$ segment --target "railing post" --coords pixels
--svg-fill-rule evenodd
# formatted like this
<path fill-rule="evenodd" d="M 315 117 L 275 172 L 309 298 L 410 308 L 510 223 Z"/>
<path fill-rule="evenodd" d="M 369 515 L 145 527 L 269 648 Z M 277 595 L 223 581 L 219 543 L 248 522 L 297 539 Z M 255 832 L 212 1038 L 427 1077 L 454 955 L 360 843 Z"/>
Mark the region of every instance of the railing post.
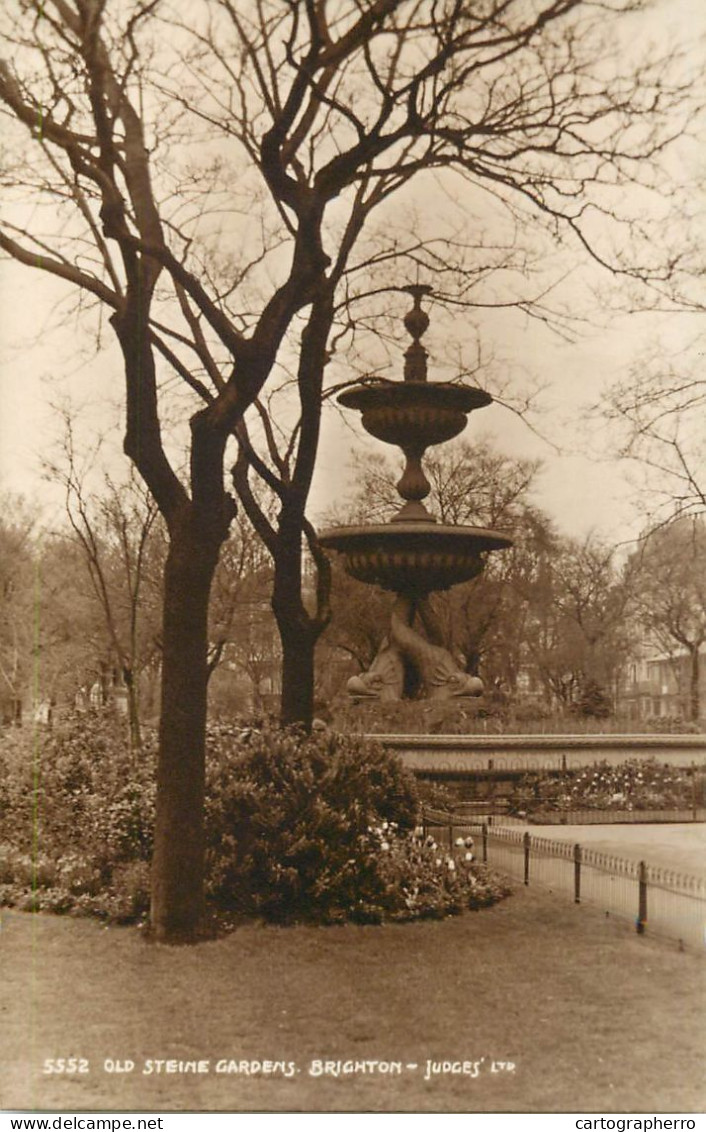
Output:
<path fill-rule="evenodd" d="M 639 899 L 638 916 L 636 924 L 636 929 L 638 934 L 644 934 L 647 921 L 647 867 L 645 861 L 640 861 L 639 866 Z"/>
<path fill-rule="evenodd" d="M 530 835 L 527 831 L 523 836 L 524 858 L 524 884 L 529 886 L 529 869 L 530 855 L 531 839 Z"/>
<path fill-rule="evenodd" d="M 428 827 L 427 820 L 426 809 L 424 806 L 422 809 L 422 833 L 425 840 L 428 833 Z"/>
<path fill-rule="evenodd" d="M 576 904 L 580 903 L 581 889 L 581 867 L 582 853 L 580 844 L 576 843 L 574 847 L 574 901 Z"/>
<path fill-rule="evenodd" d="M 448 835 L 449 849 L 450 853 L 453 849 L 454 831 L 454 826 L 453 815 L 449 815 L 448 831 Z"/>
<path fill-rule="evenodd" d="M 485 821 L 482 825 L 482 862 L 487 865 L 488 857 L 488 826 Z"/>

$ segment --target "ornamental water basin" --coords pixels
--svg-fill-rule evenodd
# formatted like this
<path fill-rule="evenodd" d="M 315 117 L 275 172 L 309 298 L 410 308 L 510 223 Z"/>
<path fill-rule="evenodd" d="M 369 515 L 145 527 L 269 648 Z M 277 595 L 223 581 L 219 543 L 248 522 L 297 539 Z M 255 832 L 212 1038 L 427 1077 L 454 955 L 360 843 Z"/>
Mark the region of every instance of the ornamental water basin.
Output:
<path fill-rule="evenodd" d="M 465 427 L 468 413 L 489 404 L 493 398 L 483 390 L 447 382 L 407 381 L 403 383 L 378 379 L 370 384 L 356 386 L 340 394 L 337 401 L 344 406 L 359 410 L 362 414 L 362 423 L 367 432 L 384 442 L 402 446 L 417 445 L 423 451 L 426 447 L 440 444 L 458 435 Z"/>
<path fill-rule="evenodd" d="M 392 592 L 422 595 L 441 590 L 472 579 L 482 571 L 486 552 L 512 546 L 512 537 L 500 531 L 470 526 L 448 526 L 429 521 L 398 522 L 333 528 L 322 532 L 319 538 L 321 545 L 344 555 L 346 572 L 362 582 L 377 585 Z"/>

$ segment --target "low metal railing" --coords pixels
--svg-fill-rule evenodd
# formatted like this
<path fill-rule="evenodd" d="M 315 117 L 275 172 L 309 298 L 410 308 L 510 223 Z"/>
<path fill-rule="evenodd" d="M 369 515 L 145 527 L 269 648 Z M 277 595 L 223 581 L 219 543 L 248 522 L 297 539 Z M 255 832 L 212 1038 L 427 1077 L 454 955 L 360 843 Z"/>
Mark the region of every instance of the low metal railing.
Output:
<path fill-rule="evenodd" d="M 513 826 L 500 825 L 427 809 L 423 815 L 423 827 L 427 833 L 433 833 L 452 847 L 457 837 L 471 834 L 476 841 L 475 852 L 477 859 L 528 885 L 533 883 L 573 898 L 575 903 L 585 903 L 599 907 L 608 914 L 633 922 L 636 930 L 678 941 L 683 946 L 702 948 L 706 943 L 706 879 L 675 870 L 601 851 L 575 843 L 536 836 Z"/>

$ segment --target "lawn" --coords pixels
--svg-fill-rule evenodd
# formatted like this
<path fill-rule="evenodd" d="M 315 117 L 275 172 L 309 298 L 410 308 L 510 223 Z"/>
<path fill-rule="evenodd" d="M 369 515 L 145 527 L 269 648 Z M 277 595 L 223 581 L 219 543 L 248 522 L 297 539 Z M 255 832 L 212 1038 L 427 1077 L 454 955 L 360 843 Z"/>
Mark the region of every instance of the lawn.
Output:
<path fill-rule="evenodd" d="M 706 1097 L 703 1078 L 705 968 L 702 957 L 636 934 L 590 909 L 545 892 L 520 888 L 513 897 L 490 909 L 449 920 L 379 927 L 285 928 L 246 924 L 225 938 L 183 950 L 148 945 L 136 929 L 102 927 L 97 922 L 3 911 L 0 936 L 4 988 L 2 1104 L 3 1109 L 96 1110 L 334 1111 L 587 1112 L 702 1111 Z M 401 1072 L 359 1071 L 356 1075 L 316 1075 L 316 1060 L 401 1063 Z M 44 1060 L 75 1057 L 88 1062 L 86 1073 L 43 1074 Z M 207 1072 L 156 1072 L 155 1061 L 204 1062 Z M 239 1063 L 287 1062 L 247 1077 Z M 426 1077 L 427 1061 L 467 1070 Z"/>

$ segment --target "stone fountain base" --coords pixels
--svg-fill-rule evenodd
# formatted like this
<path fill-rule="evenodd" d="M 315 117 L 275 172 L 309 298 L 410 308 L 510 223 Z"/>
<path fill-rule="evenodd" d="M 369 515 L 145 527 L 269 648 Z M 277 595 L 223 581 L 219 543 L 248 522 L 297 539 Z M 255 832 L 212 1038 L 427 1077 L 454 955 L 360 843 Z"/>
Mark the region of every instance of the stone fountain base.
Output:
<path fill-rule="evenodd" d="M 584 767 L 604 762 L 617 766 L 629 760 L 653 760 L 676 767 L 706 767 L 706 738 L 703 734 L 665 735 L 625 734 L 556 734 L 528 735 L 516 734 L 482 735 L 385 734 L 377 733 L 374 738 L 400 757 L 406 767 L 423 777 L 456 779 L 471 778 L 480 774 L 501 777 L 505 775 L 522 775 L 532 771 L 559 771 Z"/>
<path fill-rule="evenodd" d="M 445 701 L 482 695 L 483 687 L 481 680 L 463 671 L 460 661 L 442 645 L 427 596 L 417 597 L 410 594 L 399 594 L 392 608 L 389 630 L 369 670 L 350 679 L 347 686 L 348 694 L 355 698 L 379 700 L 383 702 L 419 698 L 435 701 Z"/>

